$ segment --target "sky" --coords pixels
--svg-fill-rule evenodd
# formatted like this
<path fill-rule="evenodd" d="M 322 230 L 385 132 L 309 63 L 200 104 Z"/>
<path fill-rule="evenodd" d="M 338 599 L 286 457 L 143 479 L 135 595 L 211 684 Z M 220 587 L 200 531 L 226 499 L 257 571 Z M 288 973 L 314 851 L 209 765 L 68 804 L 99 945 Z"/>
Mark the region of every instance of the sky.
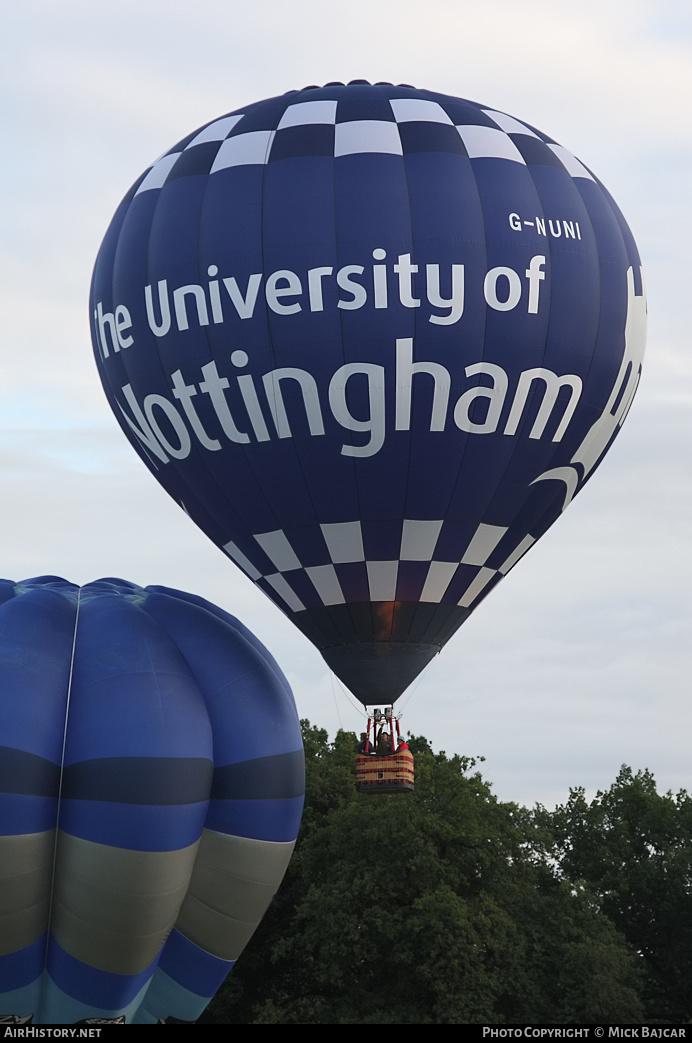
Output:
<path fill-rule="evenodd" d="M 362 729 L 362 709 L 331 674 L 318 653 L 265 596 L 206 538 L 157 484 L 125 439 L 110 412 L 93 361 L 87 316 L 92 265 L 115 208 L 130 185 L 153 160 L 191 130 L 240 106 L 310 84 L 360 79 L 402 82 L 480 102 L 536 126 L 575 153 L 607 185 L 630 225 L 642 255 L 649 303 L 649 336 L 642 383 L 625 425 L 597 474 L 530 554 L 486 600 L 399 702 L 403 730 L 428 737 L 436 750 L 485 757 L 482 770 L 498 798 L 528 805 L 564 803 L 571 787 L 584 786 L 589 796 L 613 782 L 621 765 L 653 771 L 661 790 L 691 788 L 692 554 L 692 361 L 689 349 L 692 216 L 692 7 L 676 0 L 523 0 L 428 0 L 424 5 L 401 0 L 228 2 L 27 0 L 4 10 L 0 58 L 0 97 L 4 159 L 0 167 L 0 473 L 4 492 L 0 517 L 0 576 L 15 580 L 52 573 L 82 584 L 106 575 L 193 591 L 238 616 L 271 649 L 293 687 L 299 714 L 329 731 Z"/>

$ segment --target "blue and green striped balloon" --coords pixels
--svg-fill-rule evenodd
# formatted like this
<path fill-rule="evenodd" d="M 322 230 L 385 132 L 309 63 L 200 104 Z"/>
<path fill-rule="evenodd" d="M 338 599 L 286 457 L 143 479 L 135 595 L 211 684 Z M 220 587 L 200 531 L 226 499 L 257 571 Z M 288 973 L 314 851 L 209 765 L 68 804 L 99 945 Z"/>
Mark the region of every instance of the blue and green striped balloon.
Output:
<path fill-rule="evenodd" d="M 77 1023 L 91 1018 L 149 1024 L 168 1019 L 194 1021 L 209 1002 L 254 931 L 282 879 L 295 842 L 303 804 L 304 766 L 299 723 L 290 688 L 271 655 L 237 619 L 196 596 L 160 587 L 142 588 L 119 579 L 103 579 L 81 587 L 52 576 L 17 583 L 0 582 L 0 1015 L 25 1023 Z"/>

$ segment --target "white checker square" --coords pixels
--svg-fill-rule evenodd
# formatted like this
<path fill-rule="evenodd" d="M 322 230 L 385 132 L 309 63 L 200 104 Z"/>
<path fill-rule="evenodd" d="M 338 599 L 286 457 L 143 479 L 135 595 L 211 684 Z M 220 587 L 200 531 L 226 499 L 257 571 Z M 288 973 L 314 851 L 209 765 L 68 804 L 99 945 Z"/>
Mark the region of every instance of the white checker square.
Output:
<path fill-rule="evenodd" d="M 396 589 L 399 560 L 391 561 L 367 561 L 366 564 L 371 601 L 382 601 L 388 602 L 396 600 Z"/>
<path fill-rule="evenodd" d="M 549 144 L 548 146 L 562 163 L 569 174 L 573 177 L 579 177 L 594 181 L 594 179 L 589 172 L 574 155 L 562 146 L 555 144 Z"/>
<path fill-rule="evenodd" d="M 335 156 L 340 156 L 359 153 L 383 153 L 403 155 L 403 151 L 397 125 L 393 122 L 370 120 L 363 120 L 336 124 L 335 131 Z"/>
<path fill-rule="evenodd" d="M 282 529 L 261 534 L 256 534 L 254 538 L 259 544 L 278 570 L 282 572 L 301 568 L 301 564 Z"/>
<path fill-rule="evenodd" d="M 324 605 L 326 606 L 346 603 L 334 565 L 308 566 L 305 571 L 312 582 Z"/>
<path fill-rule="evenodd" d="M 336 124 L 337 100 L 318 100 L 303 102 L 291 105 L 284 112 L 277 126 L 277 131 L 289 127 L 311 124 Z"/>
<path fill-rule="evenodd" d="M 422 561 L 431 561 L 433 557 L 435 548 L 443 522 L 442 520 L 418 520 L 404 519 L 403 526 L 400 555 L 401 560 Z"/>
<path fill-rule="evenodd" d="M 237 546 L 233 541 L 223 545 L 223 550 L 244 570 L 251 579 L 255 581 L 261 578 L 261 574 Z"/>
<path fill-rule="evenodd" d="M 491 579 L 497 574 L 497 570 L 486 568 L 479 568 L 479 572 L 469 585 L 464 594 L 457 604 L 461 607 L 469 608 Z"/>
<path fill-rule="evenodd" d="M 421 602 L 440 603 L 452 579 L 458 568 L 458 562 L 431 561 L 430 565 L 420 598 Z"/>
<path fill-rule="evenodd" d="M 456 128 L 465 146 L 470 158 L 500 158 L 526 165 L 523 157 L 509 136 L 503 131 L 492 128 L 473 125 L 461 125 Z"/>
<path fill-rule="evenodd" d="M 238 115 L 227 116 L 212 123 L 202 129 L 198 135 L 190 141 L 186 147 L 188 149 L 202 143 L 218 141 L 223 141 L 228 135 L 235 125 L 242 119 L 244 114 L 236 114 Z"/>
<path fill-rule="evenodd" d="M 344 563 L 364 561 L 365 557 L 362 539 L 362 533 L 359 520 L 354 522 L 322 523 L 320 527 L 333 563 Z"/>
<path fill-rule="evenodd" d="M 390 104 L 397 122 L 434 122 L 452 125 L 453 121 L 440 105 L 436 102 L 422 99 L 391 99 Z"/>
<path fill-rule="evenodd" d="M 266 164 L 275 132 L 276 131 L 258 131 L 250 132 L 225 139 L 221 145 L 209 173 L 214 173 L 220 170 L 239 165 Z"/>
<path fill-rule="evenodd" d="M 462 564 L 482 566 L 507 531 L 507 527 L 497 526 L 481 523 L 472 538 L 461 560 Z"/>
<path fill-rule="evenodd" d="M 182 153 L 174 153 L 162 156 L 152 167 L 139 186 L 135 194 L 138 195 L 145 191 L 161 188 L 165 182 L 171 170 Z"/>
<path fill-rule="evenodd" d="M 514 118 L 504 113 L 493 110 L 486 109 L 481 110 L 500 127 L 504 132 L 509 134 L 514 133 L 527 135 L 541 140 L 536 134 L 522 123 Z"/>
<path fill-rule="evenodd" d="M 507 573 L 535 542 L 535 538 L 528 534 L 519 544 L 498 569 L 504 575 Z"/>
<path fill-rule="evenodd" d="M 305 606 L 295 593 L 281 573 L 264 577 L 271 585 L 292 611 L 296 612 L 304 610 Z"/>

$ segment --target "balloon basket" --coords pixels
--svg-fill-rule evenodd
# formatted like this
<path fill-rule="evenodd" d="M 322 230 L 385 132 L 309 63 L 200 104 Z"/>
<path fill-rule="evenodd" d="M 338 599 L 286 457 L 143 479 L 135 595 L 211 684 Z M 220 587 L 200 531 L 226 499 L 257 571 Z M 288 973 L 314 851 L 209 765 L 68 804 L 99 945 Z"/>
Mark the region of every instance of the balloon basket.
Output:
<path fill-rule="evenodd" d="M 366 731 L 362 733 L 356 757 L 356 792 L 379 793 L 402 791 L 414 791 L 414 758 L 405 741 L 401 736 L 398 718 L 394 716 L 393 707 L 388 707 L 383 711 L 376 708 L 368 718 Z"/>
<path fill-rule="evenodd" d="M 365 754 L 357 754 L 356 761 L 356 791 L 370 794 L 402 791 L 414 791 L 414 765 L 413 756 L 409 750 L 405 750 L 398 753 L 383 757 Z"/>

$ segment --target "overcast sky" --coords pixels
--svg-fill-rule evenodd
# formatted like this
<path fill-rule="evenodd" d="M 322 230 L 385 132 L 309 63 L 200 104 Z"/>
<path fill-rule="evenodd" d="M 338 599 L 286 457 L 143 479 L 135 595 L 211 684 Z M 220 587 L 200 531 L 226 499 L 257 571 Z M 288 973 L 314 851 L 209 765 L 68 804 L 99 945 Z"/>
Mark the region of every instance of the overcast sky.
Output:
<path fill-rule="evenodd" d="M 389 0 L 229 2 L 27 0 L 4 8 L 1 43 L 2 133 L 0 464 L 3 490 L 0 576 L 16 580 L 50 573 L 80 584 L 107 575 L 194 591 L 240 617 L 273 652 L 293 686 L 300 715 L 334 733 L 339 726 L 360 731 L 361 713 L 302 635 L 205 537 L 159 487 L 121 434 L 101 390 L 90 346 L 87 302 L 93 259 L 123 193 L 153 159 L 194 128 L 245 104 L 311 84 L 359 78 L 403 82 L 480 102 L 534 124 L 576 154 L 605 183 L 624 212 L 642 254 L 649 301 L 649 336 L 643 381 L 622 433 L 592 481 L 540 543 L 484 603 L 402 699 L 404 729 L 428 736 L 436 749 L 487 757 L 483 772 L 501 799 L 550 805 L 566 800 L 570 786 L 608 787 L 622 764 L 652 769 L 662 789 L 692 788 L 691 624 L 692 384 L 690 337 L 692 206 L 692 8 L 686 0 L 482 0 Z"/>

